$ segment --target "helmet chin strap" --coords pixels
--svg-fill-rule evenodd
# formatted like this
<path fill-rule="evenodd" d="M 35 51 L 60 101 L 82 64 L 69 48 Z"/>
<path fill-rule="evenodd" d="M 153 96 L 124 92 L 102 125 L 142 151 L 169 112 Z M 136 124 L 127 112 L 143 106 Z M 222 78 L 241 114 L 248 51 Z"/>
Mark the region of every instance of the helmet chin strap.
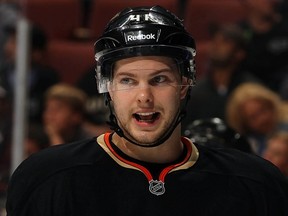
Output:
<path fill-rule="evenodd" d="M 106 96 L 106 104 L 108 105 L 110 112 L 109 120 L 106 124 L 110 125 L 110 129 L 115 131 L 119 136 L 124 138 L 131 143 L 135 145 L 148 148 L 149 147 L 155 147 L 160 145 L 169 139 L 169 138 L 175 129 L 179 124 L 186 114 L 186 109 L 185 109 L 190 97 L 190 88 L 189 88 L 185 98 L 185 103 L 180 112 L 178 112 L 178 113 L 173 122 L 173 123 L 164 134 L 163 136 L 156 141 L 147 145 L 142 145 L 131 139 L 125 135 L 123 129 L 121 129 L 119 125 L 116 117 L 113 113 L 111 103 L 111 99 L 109 95 Z"/>

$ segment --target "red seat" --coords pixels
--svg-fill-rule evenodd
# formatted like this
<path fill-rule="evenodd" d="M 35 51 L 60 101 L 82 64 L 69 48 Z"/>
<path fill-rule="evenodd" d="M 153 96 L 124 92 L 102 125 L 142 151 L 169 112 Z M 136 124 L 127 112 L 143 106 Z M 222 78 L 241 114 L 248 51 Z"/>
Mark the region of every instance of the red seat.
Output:
<path fill-rule="evenodd" d="M 66 82 L 71 84 L 75 84 L 89 68 L 95 64 L 94 57 L 93 42 L 82 42 L 60 41 L 54 41 L 50 42 L 48 49 L 48 64 L 50 65 L 58 71 L 63 82 Z"/>
<path fill-rule="evenodd" d="M 43 29 L 49 39 L 68 39 L 72 36 L 74 29 L 81 25 L 81 11 L 80 4 L 79 0 L 27 0 L 23 2 L 21 6 L 23 8 L 23 12 L 24 16 L 28 18 L 31 22 Z"/>
<path fill-rule="evenodd" d="M 205 40 L 209 39 L 209 26 L 212 24 L 217 24 L 234 23 L 244 18 L 245 18 L 245 14 L 244 7 L 242 6 L 240 1 L 234 0 L 187 0 L 187 6 L 185 12 L 184 19 L 184 23 L 187 29 L 197 41 L 201 40 Z"/>

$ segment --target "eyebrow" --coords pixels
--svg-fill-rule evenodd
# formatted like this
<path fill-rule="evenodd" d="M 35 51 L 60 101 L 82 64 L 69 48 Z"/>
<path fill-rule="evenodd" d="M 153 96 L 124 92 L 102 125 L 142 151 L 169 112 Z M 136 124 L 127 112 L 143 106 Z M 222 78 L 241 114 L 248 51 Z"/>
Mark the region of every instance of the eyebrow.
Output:
<path fill-rule="evenodd" d="M 151 70 L 149 69 L 132 69 L 128 71 L 121 71 L 117 72 L 115 77 L 124 76 L 136 77 L 135 73 L 132 71 L 139 70 Z M 157 70 L 156 70 L 149 75 L 154 76 L 161 73 L 172 73 L 170 74 L 174 73 L 174 70 L 171 68 L 165 68 Z"/>

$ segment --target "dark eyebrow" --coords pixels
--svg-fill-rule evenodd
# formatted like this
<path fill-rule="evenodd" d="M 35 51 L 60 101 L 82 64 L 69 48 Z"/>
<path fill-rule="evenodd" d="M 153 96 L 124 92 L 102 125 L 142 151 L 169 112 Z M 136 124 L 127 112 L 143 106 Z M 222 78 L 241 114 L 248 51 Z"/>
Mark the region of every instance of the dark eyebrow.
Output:
<path fill-rule="evenodd" d="M 165 68 L 158 70 L 152 73 L 151 76 L 151 77 L 163 74 L 164 75 L 171 76 L 169 75 L 177 76 L 178 72 L 178 71 L 173 70 L 173 68 Z"/>
<path fill-rule="evenodd" d="M 174 72 L 172 68 L 165 68 L 158 70 L 153 73 L 154 74 L 163 73 L 161 72 L 166 72 L 173 73 Z"/>
<path fill-rule="evenodd" d="M 124 76 L 135 77 L 135 73 L 133 72 L 134 70 L 130 70 L 132 71 L 121 71 L 117 72 L 117 73 L 116 77 L 120 76 Z M 164 72 L 164 73 L 169 72 L 167 73 L 172 73 L 174 72 L 172 68 L 162 68 L 164 69 L 155 70 L 151 75 L 153 76 Z M 146 69 L 141 69 L 144 70 Z M 138 69 L 134 69 L 136 70 Z"/>
<path fill-rule="evenodd" d="M 121 72 L 117 72 L 115 77 L 123 76 L 136 77 L 134 73 L 132 72 L 122 71 L 124 72 L 119 71 Z"/>

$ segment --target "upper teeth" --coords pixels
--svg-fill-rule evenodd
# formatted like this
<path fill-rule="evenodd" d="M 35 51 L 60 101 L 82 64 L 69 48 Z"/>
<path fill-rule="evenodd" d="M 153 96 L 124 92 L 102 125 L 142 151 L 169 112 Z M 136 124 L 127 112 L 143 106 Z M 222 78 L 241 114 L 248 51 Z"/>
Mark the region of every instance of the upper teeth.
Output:
<path fill-rule="evenodd" d="M 154 113 L 155 112 L 151 112 L 149 113 L 137 113 L 138 115 L 145 116 L 153 115 Z"/>

